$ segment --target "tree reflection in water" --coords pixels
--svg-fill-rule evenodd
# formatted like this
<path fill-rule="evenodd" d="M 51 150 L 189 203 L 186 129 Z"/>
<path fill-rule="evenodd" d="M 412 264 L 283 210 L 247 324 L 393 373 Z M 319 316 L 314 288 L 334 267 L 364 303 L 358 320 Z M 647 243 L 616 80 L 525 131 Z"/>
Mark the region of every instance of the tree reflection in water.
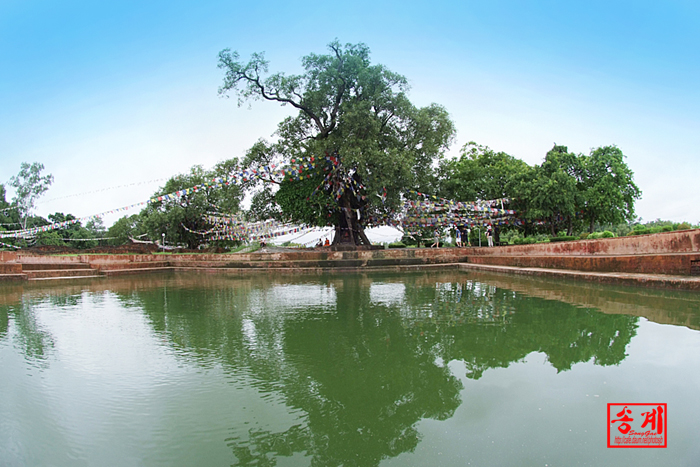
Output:
<path fill-rule="evenodd" d="M 489 368 L 504 368 L 534 352 L 542 352 L 557 371 L 568 371 L 575 363 L 592 361 L 600 365 L 616 365 L 626 357 L 625 349 L 636 331 L 638 317 L 621 314 L 605 314 L 590 308 L 530 296 L 458 274 L 436 275 L 423 273 L 398 276 L 378 275 L 354 275 L 276 279 L 265 276 L 226 279 L 219 276 L 155 276 L 96 283 L 89 300 L 100 302 L 96 292 L 103 290 L 118 298 L 124 307 L 143 310 L 158 336 L 178 353 L 204 366 L 220 364 L 233 381 L 244 374 L 262 394 L 279 394 L 290 409 L 304 414 L 301 422 L 282 432 L 233 425 L 226 441 L 241 465 L 275 465 L 279 456 L 308 455 L 313 466 L 378 465 L 382 459 L 413 451 L 421 440 L 416 423 L 425 418 L 443 420 L 452 416 L 460 404 L 461 381 L 446 364 L 453 361 L 465 362 L 468 378 L 479 379 Z M 36 306 L 70 307 L 79 304 L 85 291 L 79 285 L 69 290 L 64 287 L 30 292 L 7 288 L 0 305 L 0 343 L 11 334 L 27 359 L 44 363 L 53 346 L 53 337 L 36 322 Z"/>
<path fill-rule="evenodd" d="M 528 296 L 453 275 L 449 281 L 421 274 L 396 277 L 345 276 L 298 282 L 294 285 L 255 281 L 230 282 L 231 287 L 201 289 L 171 288 L 140 292 L 138 296 L 155 329 L 180 349 L 208 363 L 212 355 L 234 375 L 242 370 L 253 376 L 260 391 L 281 393 L 287 405 L 306 414 L 304 421 L 280 433 L 257 428 L 242 433 L 236 425 L 227 441 L 241 465 L 276 465 L 276 457 L 299 453 L 312 457 L 312 465 L 378 465 L 382 459 L 414 450 L 421 438 L 415 426 L 422 418 L 443 419 L 451 417 L 460 404 L 461 382 L 443 362 L 464 361 L 468 378 L 479 379 L 488 368 L 506 367 L 533 352 L 543 352 L 558 371 L 569 370 L 575 363 L 591 361 L 601 365 L 616 365 L 626 357 L 625 349 L 636 331 L 638 317 L 603 314 L 594 310 Z M 371 294 L 372 286 L 383 285 L 385 292 L 393 287 L 400 293 L 378 299 Z"/>

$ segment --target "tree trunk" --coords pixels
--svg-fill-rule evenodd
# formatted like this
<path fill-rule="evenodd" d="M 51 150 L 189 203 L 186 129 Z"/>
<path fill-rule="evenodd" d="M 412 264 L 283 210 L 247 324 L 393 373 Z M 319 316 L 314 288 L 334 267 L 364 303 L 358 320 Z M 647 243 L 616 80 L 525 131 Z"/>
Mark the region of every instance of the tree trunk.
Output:
<path fill-rule="evenodd" d="M 554 215 L 549 218 L 551 219 L 550 221 L 551 235 L 554 236 L 556 235 L 555 230 L 555 217 Z"/>
<path fill-rule="evenodd" d="M 350 193 L 346 191 L 339 201 L 339 206 L 341 210 L 335 229 L 335 234 L 333 242 L 333 246 L 343 245 L 358 246 L 363 245 L 370 246 L 371 243 L 367 237 L 357 215 L 357 210 L 353 208 L 350 197 Z"/>

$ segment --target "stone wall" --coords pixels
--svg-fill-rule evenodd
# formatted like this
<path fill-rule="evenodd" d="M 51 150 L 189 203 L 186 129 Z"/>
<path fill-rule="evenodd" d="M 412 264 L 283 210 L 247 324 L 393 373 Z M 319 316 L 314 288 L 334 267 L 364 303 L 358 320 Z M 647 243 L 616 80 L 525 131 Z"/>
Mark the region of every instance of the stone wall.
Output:
<path fill-rule="evenodd" d="M 508 256 L 526 256 L 530 255 L 541 256 L 598 255 L 626 255 L 657 254 L 700 253 L 700 229 L 689 230 L 603 239 L 521 245 L 515 245 L 495 248 L 481 247 L 470 249 L 469 255 Z"/>

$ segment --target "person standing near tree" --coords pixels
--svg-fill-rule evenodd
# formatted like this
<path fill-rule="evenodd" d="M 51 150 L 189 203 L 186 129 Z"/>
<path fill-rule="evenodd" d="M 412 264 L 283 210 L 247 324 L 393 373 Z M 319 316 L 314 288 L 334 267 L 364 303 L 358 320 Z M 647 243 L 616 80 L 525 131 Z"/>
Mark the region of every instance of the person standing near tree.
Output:
<path fill-rule="evenodd" d="M 431 246 L 431 248 L 434 247 L 439 248 L 439 244 L 440 238 L 439 230 L 440 229 L 436 228 L 434 234 L 434 242 Z"/>
<path fill-rule="evenodd" d="M 494 246 L 493 241 L 493 236 L 492 225 L 490 224 L 489 223 L 486 230 L 486 234 L 489 248 Z"/>
<path fill-rule="evenodd" d="M 461 236 L 461 232 L 458 226 L 455 227 L 456 232 L 456 236 L 455 240 L 456 246 L 461 248 L 462 246 Z"/>

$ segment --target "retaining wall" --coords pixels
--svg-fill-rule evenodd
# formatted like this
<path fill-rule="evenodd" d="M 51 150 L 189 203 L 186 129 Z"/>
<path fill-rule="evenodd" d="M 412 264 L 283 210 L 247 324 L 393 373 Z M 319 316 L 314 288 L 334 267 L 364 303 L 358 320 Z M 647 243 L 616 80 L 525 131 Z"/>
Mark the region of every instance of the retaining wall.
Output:
<path fill-rule="evenodd" d="M 541 268 L 571 270 L 579 271 L 679 275 L 683 276 L 700 275 L 700 229 L 635 236 L 526 245 L 517 245 L 493 248 L 483 247 L 469 249 L 466 263 L 527 268 Z"/>
<path fill-rule="evenodd" d="M 82 263 L 105 274 L 122 274 L 170 269 L 228 270 L 249 271 L 255 269 L 322 270 L 335 269 L 342 270 L 372 268 L 396 269 L 413 268 L 452 263 L 469 263 L 477 265 L 510 266 L 525 268 L 542 268 L 581 271 L 678 275 L 683 276 L 700 275 L 700 229 L 618 238 L 501 247 L 396 249 L 345 251 L 333 251 L 326 248 L 276 252 L 259 252 L 243 254 L 124 254 L 61 256 L 34 255 L 30 253 L 0 252 L 0 274 L 8 275 L 22 273 L 22 265 L 54 265 L 59 269 Z"/>
<path fill-rule="evenodd" d="M 469 255 L 500 256 L 524 256 L 531 255 L 535 256 L 580 255 L 626 255 L 657 254 L 700 253 L 700 229 L 687 230 L 662 233 L 591 240 L 585 240 L 525 245 L 514 245 L 495 248 L 479 247 L 470 249 Z"/>

